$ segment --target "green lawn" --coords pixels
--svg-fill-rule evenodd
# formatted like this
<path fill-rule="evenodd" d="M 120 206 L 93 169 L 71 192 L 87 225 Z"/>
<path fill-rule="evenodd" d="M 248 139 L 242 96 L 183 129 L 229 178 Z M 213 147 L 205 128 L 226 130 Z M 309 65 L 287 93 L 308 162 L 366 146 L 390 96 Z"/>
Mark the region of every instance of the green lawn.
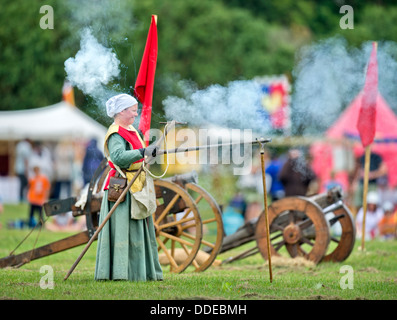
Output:
<path fill-rule="evenodd" d="M 64 281 L 64 277 L 83 249 L 82 246 L 33 261 L 17 269 L 6 268 L 0 270 L 0 299 L 78 300 L 115 299 L 154 300 L 197 299 L 256 300 L 268 299 L 273 300 L 301 300 L 336 299 L 351 300 L 363 299 L 376 300 L 397 300 L 397 241 L 384 242 L 380 241 L 366 241 L 366 251 L 362 252 L 357 249 L 360 244 L 357 240 L 355 248 L 347 260 L 341 263 L 321 263 L 317 266 L 292 259 L 272 259 L 273 282 L 270 284 L 268 266 L 259 254 L 233 263 L 211 268 L 198 274 L 189 268 L 181 274 L 172 274 L 164 267 L 164 281 L 158 282 L 133 283 L 122 281 L 110 281 L 98 282 L 93 279 L 95 263 L 96 243 L 95 241 L 68 280 Z M 0 257 L 6 257 L 25 236 L 30 230 L 12 230 L 7 228 L 7 221 L 14 219 L 27 217 L 27 205 L 6 205 L 4 213 L 0 215 L 2 226 L 0 230 Z M 35 243 L 38 232 L 34 230 L 32 234 L 16 252 L 16 254 L 65 237 L 71 234 L 49 232 L 43 229 Z M 343 265 L 351 266 L 353 288 L 342 289 L 340 283 L 346 273 L 340 273 Z M 44 266 L 49 266 L 54 272 L 54 289 L 42 288 L 40 281 L 46 285 L 45 277 L 49 275 L 48 269 L 40 270 Z M 254 245 L 253 242 L 217 256 L 221 261 Z"/>

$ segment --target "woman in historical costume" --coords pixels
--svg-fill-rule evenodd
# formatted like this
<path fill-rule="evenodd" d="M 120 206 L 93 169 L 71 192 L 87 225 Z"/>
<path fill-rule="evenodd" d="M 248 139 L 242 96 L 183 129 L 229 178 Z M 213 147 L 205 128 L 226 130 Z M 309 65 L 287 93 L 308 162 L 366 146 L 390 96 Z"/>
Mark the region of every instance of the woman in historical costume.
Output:
<path fill-rule="evenodd" d="M 95 280 L 122 280 L 137 281 L 162 280 L 164 276 L 159 262 L 155 232 L 152 216 L 156 209 L 156 200 L 153 181 L 151 177 L 143 170 L 127 193 L 124 201 L 120 203 L 99 234 L 98 238 L 95 276 Z M 117 173 L 131 181 L 138 169 L 142 166 L 145 153 L 154 151 L 152 146 L 145 148 L 145 144 L 138 132 L 132 125 L 138 114 L 138 104 L 136 99 L 126 94 L 120 94 L 109 99 L 106 103 L 107 116 L 114 118 L 114 122 L 109 128 L 105 138 L 104 153 L 109 162 L 111 169 L 105 183 L 104 192 L 100 213 L 100 224 L 116 202 L 108 202 L 109 179 Z"/>

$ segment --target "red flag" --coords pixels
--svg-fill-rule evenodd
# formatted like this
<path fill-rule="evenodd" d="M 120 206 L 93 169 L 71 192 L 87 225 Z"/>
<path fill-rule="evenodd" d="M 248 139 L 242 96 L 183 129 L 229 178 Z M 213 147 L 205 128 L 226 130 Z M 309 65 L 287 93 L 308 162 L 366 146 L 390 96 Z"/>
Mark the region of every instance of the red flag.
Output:
<path fill-rule="evenodd" d="M 157 26 L 157 16 L 152 15 L 150 28 L 148 33 L 146 45 L 135 85 L 135 94 L 138 100 L 143 104 L 141 117 L 138 129 L 144 134 L 146 144 L 148 144 L 151 119 L 152 103 L 154 83 L 155 74 L 157 59 L 158 49 Z"/>
<path fill-rule="evenodd" d="M 373 41 L 373 46 L 368 66 L 363 92 L 358 120 L 357 125 L 363 147 L 370 145 L 374 139 L 376 128 L 376 104 L 378 92 L 378 76 L 377 53 L 377 43 Z"/>

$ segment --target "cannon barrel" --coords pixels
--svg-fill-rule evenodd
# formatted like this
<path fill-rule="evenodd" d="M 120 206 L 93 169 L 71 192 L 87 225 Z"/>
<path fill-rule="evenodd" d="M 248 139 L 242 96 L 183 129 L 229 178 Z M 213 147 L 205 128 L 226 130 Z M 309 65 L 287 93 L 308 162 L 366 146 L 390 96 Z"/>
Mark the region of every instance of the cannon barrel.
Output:
<path fill-rule="evenodd" d="M 196 171 L 192 171 L 186 173 L 172 176 L 167 178 L 164 178 L 162 179 L 170 182 L 176 183 L 183 186 L 184 185 L 190 183 L 198 183 L 198 175 Z"/>

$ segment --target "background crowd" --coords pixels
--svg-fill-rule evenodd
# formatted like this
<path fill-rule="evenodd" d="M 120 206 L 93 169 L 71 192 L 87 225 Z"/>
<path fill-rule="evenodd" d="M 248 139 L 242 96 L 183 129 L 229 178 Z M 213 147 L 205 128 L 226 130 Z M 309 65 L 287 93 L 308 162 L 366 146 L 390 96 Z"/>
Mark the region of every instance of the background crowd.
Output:
<path fill-rule="evenodd" d="M 350 174 L 348 187 L 337 181 L 332 173 L 329 180 L 321 184 L 313 169 L 310 154 L 299 148 L 292 148 L 285 153 L 277 154 L 268 150 L 266 154 L 266 180 L 267 194 L 269 203 L 290 196 L 309 196 L 338 187 L 342 190 L 344 200 L 355 218 L 357 238 L 362 238 L 363 206 L 364 156 L 357 157 L 354 169 Z M 371 156 L 367 200 L 367 208 L 365 230 L 365 239 L 397 239 L 397 190 L 389 186 L 387 166 L 380 155 L 372 152 Z M 263 191 L 261 163 L 254 160 L 260 157 L 253 156 L 254 161 L 250 175 L 240 177 L 238 181 L 238 191 L 229 203 L 224 211 L 225 234 L 232 234 L 247 221 L 257 218 L 263 210 Z"/>
<path fill-rule="evenodd" d="M 43 205 L 50 200 L 68 198 L 77 195 L 90 180 L 103 158 L 103 154 L 97 146 L 97 142 L 94 138 L 85 143 L 79 143 L 68 140 L 61 141 L 54 145 L 49 146 L 39 141 L 32 141 L 26 139 L 19 142 L 16 147 L 15 162 L 15 172 L 19 179 L 19 202 L 28 202 L 29 210 L 26 221 L 17 221 L 19 227 L 26 225 L 32 227 L 44 222 Z M 49 229 L 54 231 L 61 230 L 79 229 L 83 226 L 73 217 L 71 212 L 66 213 L 57 215 L 52 219 L 54 220 L 44 225 Z M 10 224 L 10 227 L 16 227 L 15 222 Z"/>
<path fill-rule="evenodd" d="M 74 196 L 87 185 L 103 158 L 103 154 L 98 147 L 95 138 L 79 146 L 73 141 L 61 141 L 51 148 L 40 142 L 33 142 L 28 139 L 18 142 L 16 149 L 15 171 L 20 181 L 19 200 L 29 204 L 26 221 L 19 222 L 19 226 L 23 225 L 33 227 L 44 219 L 43 210 L 43 203 L 53 199 L 62 199 Z M 289 196 L 308 196 L 329 190 L 335 187 L 340 187 L 344 195 L 344 201 L 352 212 L 356 225 L 356 233 L 358 238 L 362 238 L 363 210 L 363 183 L 364 157 L 357 157 L 355 167 L 350 176 L 349 187 L 345 188 L 331 175 L 330 179 L 321 185 L 312 167 L 310 154 L 305 149 L 297 148 L 292 148 L 284 152 L 278 153 L 273 150 L 266 150 L 265 155 L 267 196 L 270 203 Z M 379 154 L 371 153 L 365 232 L 366 239 L 397 239 L 397 190 L 389 186 L 387 167 Z M 227 235 L 232 234 L 246 222 L 259 216 L 263 209 L 263 189 L 260 156 L 253 155 L 251 174 L 239 176 L 236 185 L 236 194 L 223 209 L 224 228 Z M 69 212 L 64 214 L 56 215 L 52 221 L 46 224 L 47 228 L 54 231 L 69 229 L 83 228 L 82 224 Z"/>

